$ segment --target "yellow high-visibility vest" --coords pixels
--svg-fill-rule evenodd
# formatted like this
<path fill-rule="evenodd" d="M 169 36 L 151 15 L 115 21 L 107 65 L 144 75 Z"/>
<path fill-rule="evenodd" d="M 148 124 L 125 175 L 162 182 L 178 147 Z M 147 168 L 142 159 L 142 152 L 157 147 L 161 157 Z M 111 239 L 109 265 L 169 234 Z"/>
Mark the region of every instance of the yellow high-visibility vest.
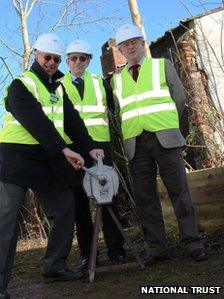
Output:
<path fill-rule="evenodd" d="M 102 79 L 99 76 L 85 72 L 83 76 L 84 82 L 84 92 L 82 100 L 76 87 L 72 82 L 72 76 L 70 72 L 67 72 L 64 77 L 62 81 L 67 93 L 75 108 L 79 113 L 85 124 L 89 134 L 95 141 L 104 142 L 109 141 L 109 132 L 107 112 L 106 98 L 106 94 Z"/>
<path fill-rule="evenodd" d="M 165 59 L 154 59 L 146 57 L 142 63 L 137 81 L 135 82 L 129 73 L 127 67 L 122 70 L 120 74 L 116 74 L 113 76 L 114 86 L 114 93 L 117 97 L 120 108 L 120 115 L 122 123 L 122 131 L 124 139 L 128 139 L 140 135 L 143 130 L 154 132 L 166 129 L 179 128 L 179 123 L 178 112 L 175 103 L 171 97 L 166 81 L 165 74 Z"/>
<path fill-rule="evenodd" d="M 34 73 L 30 71 L 26 71 L 20 76 L 17 79 L 21 80 L 25 86 L 31 93 L 41 105 L 43 111 L 46 115 L 53 123 L 56 129 L 64 140 L 66 140 L 66 136 L 64 132 L 64 122 L 63 99 L 63 89 L 61 85 L 58 86 L 55 92 L 55 94 L 51 94 L 44 85 Z M 34 145 L 39 143 L 14 117 L 11 113 L 6 111 L 4 117 L 3 123 L 3 127 L 0 133 L 0 142 L 9 143 L 28 144 Z"/>

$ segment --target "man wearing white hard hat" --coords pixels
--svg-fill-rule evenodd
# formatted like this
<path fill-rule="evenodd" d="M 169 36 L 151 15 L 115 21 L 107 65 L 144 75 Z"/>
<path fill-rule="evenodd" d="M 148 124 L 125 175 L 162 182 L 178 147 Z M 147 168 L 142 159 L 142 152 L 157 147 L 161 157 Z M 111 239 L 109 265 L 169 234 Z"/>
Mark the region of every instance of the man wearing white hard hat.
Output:
<path fill-rule="evenodd" d="M 97 147 L 104 149 L 105 156 L 103 164 L 112 165 L 111 149 L 109 142 L 110 138 L 109 133 L 107 113 L 107 97 L 112 96 L 111 91 L 108 90 L 108 87 L 101 77 L 86 71 L 92 57 L 92 52 L 88 43 L 83 40 L 75 40 L 68 46 L 66 51 L 67 57 L 67 61 L 70 71 L 66 73 L 63 82 L 67 93 L 74 106 L 79 112 L 82 119 L 83 119 L 89 133 L 93 139 Z M 87 269 L 89 260 L 91 244 L 93 232 L 93 227 L 88 198 L 80 183 L 76 190 L 78 194 L 75 198 L 75 220 L 77 232 L 77 238 L 81 253 L 80 269 Z M 107 210 L 103 206 L 102 213 L 103 229 L 105 241 L 108 249 L 108 255 L 113 264 L 121 264 L 125 262 L 125 252 L 123 246 L 124 241 L 122 236 Z M 93 166 L 92 160 L 88 159 L 81 148 L 76 146 L 75 150 L 83 154 L 85 158 L 86 164 L 89 167 Z"/>
<path fill-rule="evenodd" d="M 6 290 L 11 275 L 18 234 L 18 217 L 20 209 L 23 204 L 27 188 L 31 188 L 37 196 L 46 215 L 52 222 L 52 227 L 45 256 L 43 260 L 43 278 L 45 282 L 56 281 L 75 280 L 83 277 L 82 272 L 67 270 L 66 259 L 70 252 L 73 237 L 74 221 L 73 179 L 72 172 L 81 168 L 84 163 L 83 158 L 77 153 L 69 149 L 68 137 L 84 147 L 86 153 L 90 154 L 94 159 L 99 154 L 103 155 L 103 151 L 95 149 L 95 145 L 78 113 L 69 100 L 61 83 L 56 80 L 64 75 L 58 70 L 64 51 L 64 46 L 62 42 L 54 33 L 40 35 L 34 45 L 35 55 L 35 60 L 30 69 L 12 81 L 7 90 L 5 101 L 6 112 L 4 118 L 3 127 L 0 134 L 0 298 L 10 298 Z"/>
<path fill-rule="evenodd" d="M 127 58 L 127 64 L 120 73 L 114 75 L 112 81 L 113 89 L 118 104 L 126 155 L 130 162 L 130 169 L 132 174 L 136 205 L 146 241 L 150 247 L 143 257 L 146 264 L 169 258 L 169 254 L 160 202 L 158 196 L 156 182 L 157 168 L 166 187 L 174 208 L 179 227 L 181 247 L 197 262 L 208 258 L 198 234 L 196 218 L 189 191 L 182 155 L 182 147 L 186 144 L 179 128 L 179 120 L 184 109 L 185 97 L 182 85 L 173 65 L 168 59 L 153 59 L 145 56 L 145 42 L 139 28 L 131 24 L 127 24 L 118 29 L 115 35 L 116 43 L 120 51 Z"/>

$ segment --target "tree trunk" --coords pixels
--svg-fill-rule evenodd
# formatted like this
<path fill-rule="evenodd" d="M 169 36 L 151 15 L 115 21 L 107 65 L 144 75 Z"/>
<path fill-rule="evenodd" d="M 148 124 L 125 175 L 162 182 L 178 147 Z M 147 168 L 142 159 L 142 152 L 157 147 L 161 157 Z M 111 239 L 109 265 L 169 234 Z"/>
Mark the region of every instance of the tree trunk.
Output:
<path fill-rule="evenodd" d="M 128 0 L 130 12 L 131 12 L 132 20 L 135 25 L 139 27 L 142 33 L 145 40 L 145 48 L 146 54 L 147 56 L 151 56 L 149 48 L 149 45 L 147 39 L 146 33 L 144 27 L 143 21 L 142 21 L 138 6 L 137 1 L 138 0 Z"/>
<path fill-rule="evenodd" d="M 31 51 L 31 46 L 30 46 L 28 33 L 27 26 L 27 17 L 23 10 L 22 12 L 21 10 L 21 19 L 22 37 L 24 49 L 23 58 L 23 68 L 24 70 L 28 70 L 29 66 L 29 62 Z"/>

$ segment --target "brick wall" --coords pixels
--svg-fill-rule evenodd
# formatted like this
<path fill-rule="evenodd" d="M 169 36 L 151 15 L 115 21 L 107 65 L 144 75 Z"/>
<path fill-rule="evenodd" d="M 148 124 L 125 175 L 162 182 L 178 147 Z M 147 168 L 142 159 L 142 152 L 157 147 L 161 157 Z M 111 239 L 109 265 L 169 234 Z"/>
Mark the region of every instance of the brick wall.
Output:
<path fill-rule="evenodd" d="M 100 58 L 101 60 L 101 64 L 103 75 L 105 78 L 109 76 L 110 74 L 114 72 L 122 66 L 126 64 L 126 60 L 125 58 L 115 46 L 115 40 L 113 39 L 109 39 L 102 47 L 102 54 Z"/>

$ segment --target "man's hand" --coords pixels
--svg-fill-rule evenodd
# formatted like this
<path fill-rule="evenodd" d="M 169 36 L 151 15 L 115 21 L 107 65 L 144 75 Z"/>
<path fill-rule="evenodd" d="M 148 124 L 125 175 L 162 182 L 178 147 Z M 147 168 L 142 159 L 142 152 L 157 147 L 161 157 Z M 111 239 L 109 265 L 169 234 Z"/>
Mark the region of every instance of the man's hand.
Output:
<path fill-rule="evenodd" d="M 77 153 L 73 151 L 66 147 L 62 151 L 66 158 L 69 163 L 77 170 L 79 170 L 84 164 L 85 163 L 83 158 Z"/>
<path fill-rule="evenodd" d="M 89 154 L 94 160 L 97 160 L 97 157 L 100 156 L 101 156 L 103 160 L 104 156 L 104 151 L 101 149 L 94 149 L 90 151 Z"/>

